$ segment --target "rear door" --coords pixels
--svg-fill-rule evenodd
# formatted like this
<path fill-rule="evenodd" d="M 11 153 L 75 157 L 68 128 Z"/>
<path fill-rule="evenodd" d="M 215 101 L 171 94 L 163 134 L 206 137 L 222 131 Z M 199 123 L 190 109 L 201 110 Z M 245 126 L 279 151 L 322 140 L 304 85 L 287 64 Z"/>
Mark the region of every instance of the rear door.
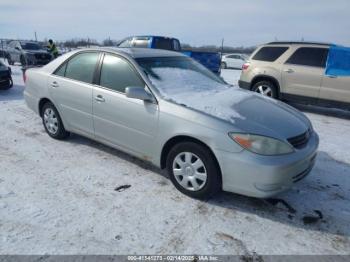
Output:
<path fill-rule="evenodd" d="M 59 108 L 61 116 L 68 124 L 71 130 L 92 137 L 94 136 L 92 112 L 92 93 L 93 85 L 92 85 L 97 64 L 101 52 L 92 51 L 94 52 L 84 52 L 76 54 L 70 59 L 59 67 L 49 78 L 49 87 L 52 99 L 54 97 L 54 104 Z"/>
<path fill-rule="evenodd" d="M 310 47 L 300 47 L 291 55 L 283 65 L 282 70 L 282 92 L 290 95 L 294 95 L 300 97 L 305 97 L 309 98 L 318 99 L 320 91 L 322 79 L 325 69 L 326 60 L 328 52 L 328 48 Z"/>
<path fill-rule="evenodd" d="M 158 105 L 153 103 L 143 101 L 126 97 L 125 92 L 125 88 L 129 86 L 145 87 L 145 83 L 133 65 L 123 57 L 106 53 L 103 60 L 100 71 L 100 78 L 99 85 L 94 87 L 93 92 L 93 104 L 95 136 L 99 139 L 123 148 L 124 150 L 149 160 L 152 155 L 152 150 L 155 136 L 157 132 L 158 122 Z"/>

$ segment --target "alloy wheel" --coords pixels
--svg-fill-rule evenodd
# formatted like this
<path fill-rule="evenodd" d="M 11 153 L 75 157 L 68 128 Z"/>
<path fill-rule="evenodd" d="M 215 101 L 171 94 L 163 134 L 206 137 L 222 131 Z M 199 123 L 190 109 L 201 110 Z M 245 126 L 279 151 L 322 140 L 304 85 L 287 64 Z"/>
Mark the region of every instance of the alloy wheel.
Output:
<path fill-rule="evenodd" d="M 271 88 L 272 87 L 270 87 L 266 85 L 261 85 L 257 87 L 255 91 L 256 92 L 269 97 L 273 97 L 273 92 Z"/>

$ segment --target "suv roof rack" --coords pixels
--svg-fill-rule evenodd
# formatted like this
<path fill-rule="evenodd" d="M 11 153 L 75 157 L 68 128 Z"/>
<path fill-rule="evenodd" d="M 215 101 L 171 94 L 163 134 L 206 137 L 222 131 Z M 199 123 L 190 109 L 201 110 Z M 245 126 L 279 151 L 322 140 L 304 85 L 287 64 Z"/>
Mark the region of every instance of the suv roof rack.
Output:
<path fill-rule="evenodd" d="M 299 41 L 273 41 L 275 42 L 270 42 L 265 45 L 285 44 L 293 44 L 310 45 L 321 45 L 328 46 L 332 45 L 332 43 L 316 42 Z"/>

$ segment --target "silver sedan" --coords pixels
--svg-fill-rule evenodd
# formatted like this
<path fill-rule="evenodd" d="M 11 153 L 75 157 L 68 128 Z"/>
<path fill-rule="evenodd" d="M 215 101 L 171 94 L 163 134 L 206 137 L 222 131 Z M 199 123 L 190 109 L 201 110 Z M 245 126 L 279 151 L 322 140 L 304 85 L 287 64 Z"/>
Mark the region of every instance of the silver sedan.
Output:
<path fill-rule="evenodd" d="M 207 198 L 221 190 L 257 197 L 269 197 L 287 189 L 307 175 L 314 165 L 319 139 L 310 122 L 303 114 L 283 103 L 229 85 L 220 78 L 190 58 L 175 52 L 147 49 L 110 49 L 106 48 L 77 50 L 64 55 L 40 69 L 31 69 L 26 72 L 26 88 L 24 94 L 27 105 L 39 115 L 49 136 L 56 139 L 66 139 L 70 132 L 77 133 L 128 153 L 151 163 L 167 171 L 175 187 L 183 193 L 196 198 Z"/>

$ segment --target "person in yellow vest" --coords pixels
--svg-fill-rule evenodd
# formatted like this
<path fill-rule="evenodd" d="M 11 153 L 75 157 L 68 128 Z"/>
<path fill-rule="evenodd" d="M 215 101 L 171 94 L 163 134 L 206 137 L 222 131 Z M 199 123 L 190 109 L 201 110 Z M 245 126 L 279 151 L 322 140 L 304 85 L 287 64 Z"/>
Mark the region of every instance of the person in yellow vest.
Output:
<path fill-rule="evenodd" d="M 48 48 L 48 52 L 54 57 L 52 58 L 57 58 L 58 56 L 58 50 L 52 39 L 51 39 L 47 42 L 49 43 L 47 47 Z"/>

